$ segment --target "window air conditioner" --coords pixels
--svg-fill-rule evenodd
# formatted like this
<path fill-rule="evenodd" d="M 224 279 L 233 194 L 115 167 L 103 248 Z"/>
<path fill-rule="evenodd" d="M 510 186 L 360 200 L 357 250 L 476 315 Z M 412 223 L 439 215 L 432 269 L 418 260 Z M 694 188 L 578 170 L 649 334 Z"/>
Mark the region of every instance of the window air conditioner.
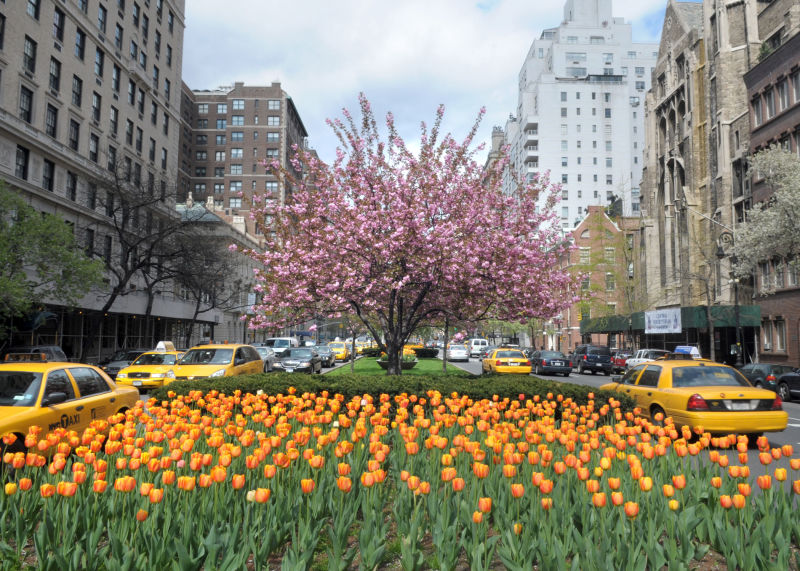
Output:
<path fill-rule="evenodd" d="M 764 350 L 766 351 L 770 351 L 771 349 L 771 343 L 767 342 L 765 342 L 764 345 Z"/>

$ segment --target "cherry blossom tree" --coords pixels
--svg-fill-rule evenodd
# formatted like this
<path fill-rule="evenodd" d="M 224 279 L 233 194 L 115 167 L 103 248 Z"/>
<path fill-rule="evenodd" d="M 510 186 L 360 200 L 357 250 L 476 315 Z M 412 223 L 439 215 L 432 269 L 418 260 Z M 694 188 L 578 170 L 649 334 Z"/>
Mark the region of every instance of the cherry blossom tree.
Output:
<path fill-rule="evenodd" d="M 327 121 L 341 141 L 334 164 L 327 165 L 305 149 L 297 148 L 292 171 L 270 164 L 294 189 L 282 205 L 271 204 L 267 197 L 254 197 L 252 214 L 268 239 L 265 250 L 248 252 L 259 264 L 256 289 L 260 296 L 250 328 L 284 327 L 321 314 L 333 317 L 348 313 L 361 321 L 389 358 L 388 374 L 400 374 L 401 348 L 418 327 L 450 314 L 473 320 L 492 318 L 523 320 L 551 316 L 574 301 L 577 281 L 558 261 L 569 246 L 558 229 L 554 211 L 559 189 L 544 176 L 517 187 L 511 195 L 502 192 L 502 176 L 508 160 L 504 156 L 486 171 L 474 159 L 481 146 L 470 150 L 483 110 L 463 142 L 439 133 L 445 109 L 440 106 L 431 129 L 422 123 L 419 150 L 414 152 L 398 134 L 391 113 L 386 116 L 384 138 L 367 99 L 361 94 L 359 122 L 345 109 L 341 120 Z M 298 170 L 305 174 L 299 181 L 291 174 Z"/>

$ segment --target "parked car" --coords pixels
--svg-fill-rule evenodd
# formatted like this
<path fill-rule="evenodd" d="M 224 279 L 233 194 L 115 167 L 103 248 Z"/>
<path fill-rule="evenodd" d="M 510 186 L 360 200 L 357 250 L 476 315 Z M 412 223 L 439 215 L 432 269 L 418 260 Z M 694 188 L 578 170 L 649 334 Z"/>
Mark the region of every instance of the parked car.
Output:
<path fill-rule="evenodd" d="M 118 372 L 128 366 L 141 355 L 146 352 L 152 350 L 149 348 L 138 348 L 136 349 L 125 349 L 117 351 L 106 364 L 102 365 L 102 369 L 114 380 Z"/>
<path fill-rule="evenodd" d="M 173 380 L 167 375 L 182 357 L 184 352 L 176 350 L 172 342 L 159 342 L 156 350 L 143 353 L 128 366 L 120 370 L 116 376 L 117 385 L 126 385 L 133 386 L 141 390 L 159 388 L 168 384 Z"/>
<path fill-rule="evenodd" d="M 532 352 L 530 359 L 533 364 L 533 371 L 535 375 L 549 374 L 569 376 L 572 370 L 572 364 L 569 358 L 561 352 L 555 351 L 544 350 L 542 351 L 536 351 Z"/>
<path fill-rule="evenodd" d="M 761 363 L 750 363 L 739 367 L 739 370 L 754 386 L 766 388 L 773 391 L 778 392 L 778 385 L 777 381 L 778 377 L 787 373 L 792 373 L 796 370 L 789 365 L 783 364 Z M 783 400 L 789 400 L 784 398 Z"/>
<path fill-rule="evenodd" d="M 609 348 L 605 346 L 587 344 L 577 345 L 570 358 L 573 367 L 577 367 L 578 372 L 582 374 L 588 370 L 595 374 L 599 371 L 608 376 L 612 373 L 611 353 Z"/>
<path fill-rule="evenodd" d="M 240 344 L 208 344 L 194 347 L 188 351 L 168 375 L 175 380 L 192 380 L 201 378 L 212 377 L 232 376 L 245 374 L 262 373 L 264 365 L 261 356 L 253 346 Z"/>
<path fill-rule="evenodd" d="M 499 347 L 491 345 L 483 349 L 483 350 L 478 357 L 481 360 L 487 358 L 489 354 L 493 351 Z"/>
<path fill-rule="evenodd" d="M 318 354 L 324 367 L 333 367 L 336 361 L 336 357 L 333 351 L 330 346 L 326 345 L 319 345 L 312 347 Z"/>
<path fill-rule="evenodd" d="M 626 364 L 627 360 L 633 356 L 633 353 L 626 351 L 618 351 L 612 355 L 612 368 L 614 373 L 623 373 L 626 369 Z"/>
<path fill-rule="evenodd" d="M 482 362 L 482 373 L 499 373 L 522 374 L 530 374 L 531 370 L 531 362 L 521 350 L 510 348 L 497 348 L 490 353 Z"/>
<path fill-rule="evenodd" d="M 301 348 L 292 348 L 285 352 L 281 359 L 275 363 L 276 369 L 289 373 L 295 372 L 318 373 L 322 373 L 322 362 L 317 352 L 309 347 L 303 347 Z"/>
<path fill-rule="evenodd" d="M 339 341 L 335 341 L 328 344 L 334 354 L 336 360 L 347 361 L 350 357 L 350 350 L 347 343 Z"/>
<path fill-rule="evenodd" d="M 487 339 L 479 338 L 474 338 L 469 340 L 469 357 L 479 357 L 483 350 L 487 348 L 489 344 Z"/>
<path fill-rule="evenodd" d="M 262 345 L 272 348 L 277 358 L 280 359 L 283 353 L 289 349 L 295 347 L 299 347 L 299 340 L 295 337 L 275 337 L 273 338 L 269 338 L 264 341 Z"/>
<path fill-rule="evenodd" d="M 17 441 L 10 445 L 0 444 L 2 451 L 25 452 L 24 440 L 30 426 L 35 425 L 42 427 L 43 433 L 60 428 L 76 431 L 80 435 L 95 418 L 99 420 L 134 407 L 139 398 L 139 392 L 136 388 L 117 385 L 97 366 L 60 361 L 36 360 L 32 357 L 24 361 L 10 361 L 0 364 L 0 434 L 12 433 L 17 436 Z"/>
<path fill-rule="evenodd" d="M 254 347 L 261 357 L 264 365 L 264 372 L 271 372 L 274 370 L 274 366 L 277 359 L 277 357 L 273 349 L 265 345 L 260 344 L 256 344 Z"/>
<path fill-rule="evenodd" d="M 465 362 L 469 360 L 469 351 L 465 345 L 457 344 L 452 344 L 448 345 L 446 352 L 446 360 L 449 361 L 465 361 Z"/>
<path fill-rule="evenodd" d="M 780 397 L 784 402 L 800 398 L 800 369 L 794 369 L 793 371 L 782 374 L 776 381 L 777 386 L 776 391 Z"/>
<path fill-rule="evenodd" d="M 678 359 L 671 355 L 657 361 L 646 362 L 632 367 L 624 375 L 599 387 L 603 390 L 612 390 L 631 396 L 644 415 L 655 421 L 659 413 L 672 418 L 675 426 L 687 425 L 692 428 L 702 426 L 704 430 L 717 434 L 740 433 L 756 434 L 784 430 L 788 422 L 788 414 L 782 408 L 782 398 L 771 391 L 754 387 L 736 368 L 704 359 Z"/>
<path fill-rule="evenodd" d="M 52 345 L 31 345 L 29 346 L 14 346 L 10 347 L 3 352 L 3 358 L 7 354 L 12 354 L 30 353 L 28 354 L 39 353 L 44 354 L 47 361 L 55 361 L 66 362 L 70 361 L 60 346 Z"/>
<path fill-rule="evenodd" d="M 626 362 L 626 369 L 629 369 L 642 363 L 655 360 L 661 357 L 667 356 L 670 352 L 666 350 L 656 349 L 639 349 L 633 356 L 628 358 Z"/>

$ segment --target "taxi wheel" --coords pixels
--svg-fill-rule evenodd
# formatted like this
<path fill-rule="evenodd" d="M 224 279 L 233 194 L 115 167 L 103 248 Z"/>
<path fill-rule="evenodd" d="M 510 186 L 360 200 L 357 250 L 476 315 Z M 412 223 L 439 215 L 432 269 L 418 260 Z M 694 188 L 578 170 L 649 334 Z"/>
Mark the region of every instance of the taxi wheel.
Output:
<path fill-rule="evenodd" d="M 791 394 L 788 386 L 785 382 L 781 382 L 778 388 L 778 394 L 783 402 L 787 402 L 791 401 Z"/>
<path fill-rule="evenodd" d="M 667 417 L 664 409 L 657 405 L 654 405 L 651 409 L 650 413 L 650 417 L 653 423 L 659 426 L 663 426 L 663 419 Z M 658 413 L 662 413 L 662 421 L 656 421 L 655 418 Z"/>

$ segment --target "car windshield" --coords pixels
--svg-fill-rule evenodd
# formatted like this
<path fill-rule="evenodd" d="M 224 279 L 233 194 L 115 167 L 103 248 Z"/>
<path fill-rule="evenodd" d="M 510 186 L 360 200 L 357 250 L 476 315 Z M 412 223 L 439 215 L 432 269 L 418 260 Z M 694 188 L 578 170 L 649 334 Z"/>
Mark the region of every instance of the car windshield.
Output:
<path fill-rule="evenodd" d="M 563 359 L 567 359 L 563 353 L 554 351 L 543 351 L 539 354 L 543 358 Z"/>
<path fill-rule="evenodd" d="M 312 351 L 309 349 L 292 349 L 289 353 L 289 357 L 294 358 L 299 358 L 310 359 L 312 356 Z"/>
<path fill-rule="evenodd" d="M 326 354 L 331 352 L 331 348 L 326 346 L 317 346 L 315 348 L 319 354 Z"/>
<path fill-rule="evenodd" d="M 699 366 L 675 367 L 672 369 L 673 387 L 728 386 L 750 386 L 748 381 L 736 370 L 727 367 L 713 366 Z"/>
<path fill-rule="evenodd" d="M 0 371 L 0 406 L 4 406 L 29 407 L 35 404 L 40 388 L 42 375 L 40 373 L 17 371 Z"/>
<path fill-rule="evenodd" d="M 203 349 L 199 348 L 189 350 L 180 361 L 180 365 L 205 364 L 228 364 L 231 362 L 234 350 L 231 348 L 215 349 L 207 348 Z"/>
<path fill-rule="evenodd" d="M 604 347 L 599 347 L 601 348 L 591 348 L 588 350 L 588 354 L 591 355 L 609 355 L 610 357 L 610 351 L 608 348 Z"/>
<path fill-rule="evenodd" d="M 345 348 L 345 347 L 344 343 L 332 343 L 328 346 L 331 347 L 333 349 L 341 349 Z"/>
<path fill-rule="evenodd" d="M 176 356 L 172 354 L 156 353 L 146 353 L 137 358 L 131 365 L 174 365 L 176 361 Z"/>
<path fill-rule="evenodd" d="M 269 347 L 265 347 L 261 346 L 260 347 L 256 347 L 257 352 L 259 353 L 262 358 L 265 357 L 269 356 L 269 355 L 271 351 Z"/>
<path fill-rule="evenodd" d="M 525 355 L 520 351 L 512 350 L 508 350 L 502 351 L 496 351 L 495 358 L 525 358 Z"/>

